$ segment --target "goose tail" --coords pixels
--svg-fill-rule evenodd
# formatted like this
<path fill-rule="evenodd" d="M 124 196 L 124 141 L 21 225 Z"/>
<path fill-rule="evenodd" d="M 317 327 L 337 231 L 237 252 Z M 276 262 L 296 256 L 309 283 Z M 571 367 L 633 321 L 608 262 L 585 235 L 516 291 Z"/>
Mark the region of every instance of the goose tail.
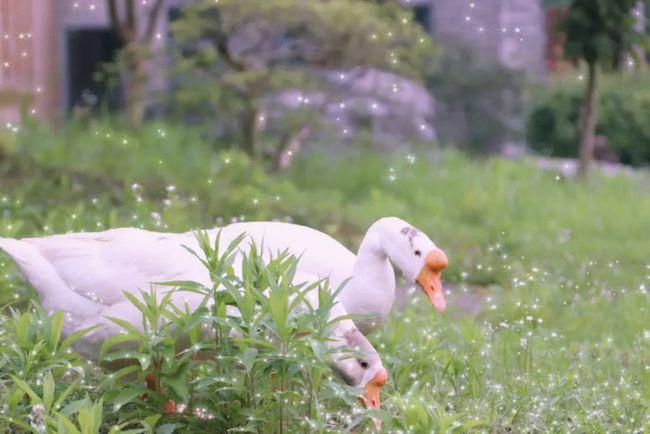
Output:
<path fill-rule="evenodd" d="M 42 306 L 49 312 L 60 311 L 67 312 L 63 328 L 64 335 L 68 335 L 77 330 L 91 318 L 98 316 L 104 306 L 82 296 L 71 289 L 61 277 L 52 263 L 46 259 L 37 246 L 25 240 L 20 240 L 9 238 L 0 238 L 0 249 L 7 253 L 14 261 L 23 276 L 39 294 Z"/>
<path fill-rule="evenodd" d="M 26 279 L 36 290 L 42 298 L 48 295 L 48 292 L 61 291 L 65 286 L 50 263 L 43 256 L 37 248 L 37 247 L 26 241 L 10 238 L 0 238 L 0 249 L 13 259 L 21 273 Z"/>
<path fill-rule="evenodd" d="M 9 238 L 4 238 L 0 237 L 0 249 L 10 256 L 18 265 L 24 264 L 34 253 L 34 247 L 23 241 L 17 239 Z"/>

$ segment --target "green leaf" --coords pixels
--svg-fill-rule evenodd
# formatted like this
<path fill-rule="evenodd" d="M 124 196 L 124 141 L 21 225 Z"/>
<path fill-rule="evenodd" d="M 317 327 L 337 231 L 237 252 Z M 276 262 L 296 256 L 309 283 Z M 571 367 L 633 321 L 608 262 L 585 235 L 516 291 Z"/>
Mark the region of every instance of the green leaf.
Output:
<path fill-rule="evenodd" d="M 90 407 L 81 408 L 76 416 L 81 429 L 82 434 L 99 434 L 102 418 L 103 401 L 101 399 Z"/>
<path fill-rule="evenodd" d="M 165 383 L 172 388 L 178 397 L 182 400 L 186 400 L 189 394 L 189 390 L 187 382 L 188 380 L 187 375 L 187 371 L 189 368 L 189 363 L 186 363 L 179 368 L 174 375 L 165 377 Z"/>
<path fill-rule="evenodd" d="M 99 355 L 98 360 L 103 361 L 107 353 L 113 346 L 123 343 L 127 342 L 138 341 L 141 336 L 130 333 L 121 333 L 108 337 L 102 344 Z"/>
<path fill-rule="evenodd" d="M 58 434 L 82 434 L 73 423 L 62 414 L 58 414 L 58 419 L 57 430 Z"/>
<path fill-rule="evenodd" d="M 104 377 L 104 379 L 102 383 L 102 387 L 111 387 L 119 380 L 123 377 L 131 373 L 139 371 L 140 369 L 138 365 L 132 365 L 119 369 L 119 370 L 108 375 Z"/>
<path fill-rule="evenodd" d="M 24 390 L 20 388 L 17 388 L 13 390 L 9 396 L 8 403 L 10 408 L 15 408 L 20 402 L 26 394 Z"/>
<path fill-rule="evenodd" d="M 75 382 L 75 383 L 70 384 L 59 396 L 54 403 L 54 408 L 55 410 L 59 408 L 67 398 L 74 390 L 78 388 L 79 384 L 79 382 Z"/>
<path fill-rule="evenodd" d="M 178 426 L 177 424 L 167 423 L 162 425 L 161 425 L 157 428 L 156 433 L 157 434 L 173 434 Z"/>
<path fill-rule="evenodd" d="M 119 318 L 107 316 L 106 318 L 118 325 L 132 334 L 137 336 L 141 339 L 146 338 L 143 334 L 138 328 L 127 321 Z"/>
<path fill-rule="evenodd" d="M 101 324 L 97 324 L 77 331 L 68 336 L 62 343 L 60 348 L 65 349 L 69 347 L 86 334 L 91 331 L 101 326 Z"/>
<path fill-rule="evenodd" d="M 123 295 L 142 313 L 144 314 L 148 311 L 147 307 L 138 297 L 127 291 L 123 291 Z M 143 293 L 144 296 L 147 293 Z"/>
<path fill-rule="evenodd" d="M 50 330 L 50 342 L 53 346 L 53 350 L 56 351 L 60 340 L 63 324 L 63 318 L 64 320 L 63 312 L 59 311 L 51 315 Z"/>
<path fill-rule="evenodd" d="M 30 332 L 30 328 L 32 321 L 32 317 L 29 312 L 26 312 L 19 316 L 19 317 L 15 324 L 16 341 L 17 341 L 19 347 L 24 348 L 30 347 L 32 343 L 31 343 L 29 338 Z"/>
<path fill-rule="evenodd" d="M 123 350 L 125 351 L 117 351 L 109 353 L 104 356 L 103 361 L 107 361 L 110 362 L 118 360 L 131 360 L 138 359 L 145 354 L 135 351 Z"/>
<path fill-rule="evenodd" d="M 43 403 L 47 411 L 51 410 L 54 397 L 54 381 L 52 375 L 49 370 L 44 376 L 43 381 Z"/>
<path fill-rule="evenodd" d="M 64 415 L 69 418 L 71 415 L 76 414 L 79 410 L 81 408 L 88 406 L 89 404 L 88 395 L 82 399 L 76 400 L 71 402 L 67 404 L 59 410 L 59 413 Z"/>
<path fill-rule="evenodd" d="M 153 434 L 156 425 L 161 416 L 160 414 L 154 414 L 143 419 L 141 423 L 144 425 L 147 430 L 147 433 Z"/>
<path fill-rule="evenodd" d="M 141 386 L 133 386 L 133 385 L 125 388 L 117 392 L 117 393 L 110 401 L 114 406 L 121 407 L 137 398 L 138 400 L 141 393 L 151 393 L 151 390 Z"/>
<path fill-rule="evenodd" d="M 242 358 L 242 363 L 244 366 L 246 370 L 249 374 L 255 362 L 256 357 L 259 351 L 255 348 L 247 348 L 244 352 Z"/>
<path fill-rule="evenodd" d="M 11 418 L 6 416 L 0 415 L 0 419 L 1 419 L 5 421 L 11 425 L 13 425 L 17 426 L 21 428 L 26 432 L 32 432 L 35 430 L 31 426 L 19 420 L 16 420 L 16 418 Z"/>
<path fill-rule="evenodd" d="M 471 431 L 475 428 L 479 427 L 480 426 L 487 426 L 487 421 L 479 419 L 475 419 L 462 423 L 462 427 L 464 431 Z"/>
<path fill-rule="evenodd" d="M 30 397 L 32 404 L 41 404 L 43 403 L 40 397 L 31 389 L 29 385 L 20 379 L 12 375 L 10 376 L 18 388 L 19 388 L 23 391 Z"/>
<path fill-rule="evenodd" d="M 151 354 L 145 353 L 147 354 L 143 354 L 138 357 L 138 361 L 140 365 L 142 371 L 146 371 L 149 367 L 151 364 Z"/>

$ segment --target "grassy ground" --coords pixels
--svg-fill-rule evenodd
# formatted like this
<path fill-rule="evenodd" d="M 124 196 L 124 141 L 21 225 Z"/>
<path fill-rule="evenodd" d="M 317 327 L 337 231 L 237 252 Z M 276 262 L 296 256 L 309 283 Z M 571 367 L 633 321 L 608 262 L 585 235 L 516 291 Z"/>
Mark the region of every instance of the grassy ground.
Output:
<path fill-rule="evenodd" d="M 237 219 L 288 219 L 320 228 L 356 249 L 367 225 L 381 216 L 398 215 L 424 231 L 450 254 L 451 265 L 444 275 L 452 293 L 449 312 L 437 316 L 417 291 L 408 291 L 405 305 L 395 310 L 386 325 L 370 338 L 382 354 L 391 378 L 384 395 L 386 432 L 469 432 L 646 432 L 650 430 L 650 302 L 650 185 L 647 174 L 606 178 L 596 175 L 584 183 L 537 169 L 533 164 L 496 159 L 473 161 L 454 153 L 383 156 L 361 154 L 337 162 L 318 155 L 299 160 L 288 173 L 270 176 L 238 153 L 211 149 L 196 132 L 153 124 L 137 135 L 126 134 L 100 123 L 52 134 L 36 126 L 18 136 L 3 138 L 6 157 L 0 161 L 0 236 L 22 236 L 85 230 L 96 230 L 125 225 L 176 231 L 209 226 Z M 0 301 L 24 308 L 26 300 L 34 297 L 8 260 L 1 260 Z M 11 392 L 10 368 L 1 364 L 3 394 Z M 103 417 L 114 421 L 116 416 L 108 409 Z"/>

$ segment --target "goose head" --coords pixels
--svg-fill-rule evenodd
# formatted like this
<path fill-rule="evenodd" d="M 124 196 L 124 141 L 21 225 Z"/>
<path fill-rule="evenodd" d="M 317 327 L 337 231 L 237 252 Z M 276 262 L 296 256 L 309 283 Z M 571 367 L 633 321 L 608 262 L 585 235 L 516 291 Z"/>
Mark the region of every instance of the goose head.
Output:
<path fill-rule="evenodd" d="M 348 385 L 365 390 L 360 398 L 363 405 L 367 408 L 378 408 L 381 402 L 380 397 L 381 388 L 388 382 L 388 374 L 382 363 L 379 355 L 367 338 L 352 324 L 344 333 L 333 336 L 331 343 L 332 347 L 342 350 L 336 354 L 332 367 L 333 371 Z M 354 350 L 353 354 L 348 350 Z"/>
<path fill-rule="evenodd" d="M 361 332 L 350 318 L 342 303 L 336 299 L 329 312 L 329 324 L 326 331 L 327 337 L 326 344 L 332 355 L 330 366 L 335 374 L 348 385 L 356 388 L 363 389 L 363 393 L 359 400 L 368 408 L 378 408 L 381 402 L 380 397 L 381 388 L 388 382 L 388 374 L 383 365 L 379 354 L 368 339 Z M 294 284 L 303 285 L 313 282 L 322 282 L 327 288 L 327 279 L 320 279 L 316 276 L 302 272 L 297 272 L 294 277 Z M 306 298 L 310 305 L 318 306 L 318 295 L 316 291 L 312 290 L 307 293 Z M 376 426 L 378 421 L 374 421 Z"/>
<path fill-rule="evenodd" d="M 405 221 L 395 217 L 386 217 L 377 222 L 370 228 L 378 232 L 382 250 L 409 281 L 418 284 L 437 311 L 443 312 L 447 306 L 440 273 L 448 266 L 448 259 L 444 251 L 437 247 L 428 236 Z"/>

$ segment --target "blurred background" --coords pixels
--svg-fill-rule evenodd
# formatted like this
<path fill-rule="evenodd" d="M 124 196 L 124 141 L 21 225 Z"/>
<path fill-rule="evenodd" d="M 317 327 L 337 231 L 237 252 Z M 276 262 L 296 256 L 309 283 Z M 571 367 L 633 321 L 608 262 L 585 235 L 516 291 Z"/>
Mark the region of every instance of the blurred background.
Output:
<path fill-rule="evenodd" d="M 140 128 L 145 121 L 156 120 L 196 127 L 215 148 L 235 147 L 276 167 L 290 164 L 291 154 L 312 150 L 333 154 L 367 148 L 386 151 L 452 146 L 474 153 L 500 153 L 511 157 L 527 153 L 560 157 L 579 156 L 579 118 L 587 71 L 566 54 L 567 30 L 561 26 L 569 13 L 569 0 L 495 0 L 465 1 L 427 0 L 324 2 L 265 1 L 261 2 L 154 0 L 121 1 L 81 0 L 32 1 L 2 0 L 0 43 L 0 119 L 9 131 L 33 121 L 61 127 L 70 122 L 87 122 L 94 118 L 118 118 L 132 128 Z M 617 47 L 622 64 L 602 80 L 600 114 L 595 137 L 595 158 L 614 163 L 645 165 L 650 157 L 650 137 L 644 119 L 650 118 L 645 45 Z M 631 10 L 632 29 L 645 34 L 645 3 L 639 0 Z"/>

